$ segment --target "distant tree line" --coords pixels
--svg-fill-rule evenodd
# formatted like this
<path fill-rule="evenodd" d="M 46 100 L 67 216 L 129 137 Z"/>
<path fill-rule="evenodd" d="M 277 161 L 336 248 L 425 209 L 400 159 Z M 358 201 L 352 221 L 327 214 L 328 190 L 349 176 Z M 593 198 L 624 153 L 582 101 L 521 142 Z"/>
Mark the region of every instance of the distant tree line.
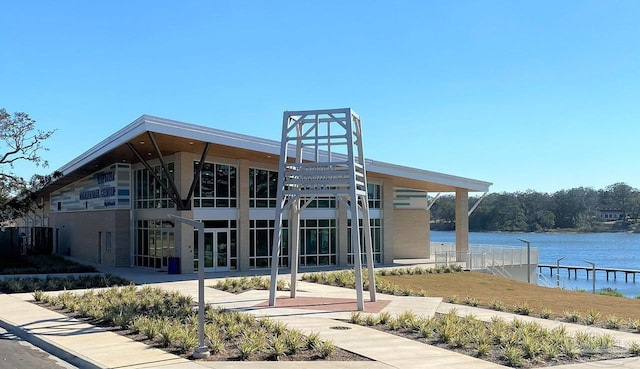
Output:
<path fill-rule="evenodd" d="M 506 193 L 508 192 L 490 194 L 485 197 L 469 218 L 469 229 L 475 231 L 510 231 L 531 232 L 546 231 L 556 229 L 571 229 L 583 231 L 628 230 L 632 228 L 640 215 L 640 191 L 624 183 L 616 183 L 599 190 L 581 187 L 558 191 L 552 194 L 537 192 L 533 190 L 522 192 Z M 431 208 L 432 229 L 448 230 L 455 228 L 455 196 L 447 195 L 438 198 Z M 619 221 L 605 223 L 597 217 L 597 208 L 618 208 L 621 214 L 626 214 Z M 480 197 L 470 197 L 469 202 L 472 207 Z"/>

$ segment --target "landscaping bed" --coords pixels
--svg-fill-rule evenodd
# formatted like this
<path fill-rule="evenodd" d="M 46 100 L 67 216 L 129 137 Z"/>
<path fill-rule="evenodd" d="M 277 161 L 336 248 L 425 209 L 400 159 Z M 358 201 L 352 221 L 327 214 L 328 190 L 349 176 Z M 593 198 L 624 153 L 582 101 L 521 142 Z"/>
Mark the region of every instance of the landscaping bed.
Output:
<path fill-rule="evenodd" d="M 53 276 L 49 275 L 44 278 L 28 277 L 5 278 L 0 280 L 0 291 L 6 293 L 19 293 L 39 291 L 55 291 L 81 289 L 98 288 L 117 286 L 123 286 L 132 284 L 133 282 L 118 276 L 107 274 L 107 275 L 61 276 Z"/>
<path fill-rule="evenodd" d="M 582 332 L 571 336 L 562 327 L 551 330 L 542 328 L 539 324 L 526 322 L 517 319 L 509 323 L 497 317 L 490 322 L 482 322 L 473 316 L 457 317 L 455 310 L 451 313 L 430 318 L 417 317 L 410 311 L 393 318 L 385 312 L 375 315 L 352 314 L 351 323 L 361 324 L 423 342 L 505 365 L 513 366 L 535 367 L 636 356 L 640 356 L 640 344 L 634 343 L 628 348 L 617 346 L 611 335 L 594 335 Z M 430 269 L 416 267 L 385 270 L 378 271 L 375 276 L 377 291 L 388 294 L 411 296 L 439 296 L 449 302 L 513 313 L 632 332 L 640 334 L 640 322 L 636 316 L 640 308 L 640 300 L 611 296 L 610 290 L 601 295 L 541 287 L 486 274 L 463 272 L 457 269 L 434 268 Z M 303 274 L 302 280 L 342 287 L 355 288 L 355 275 L 353 270 L 341 271 Z M 363 274 L 364 287 L 369 288 L 366 270 Z"/>
<path fill-rule="evenodd" d="M 45 274 L 68 273 L 83 273 L 98 272 L 94 267 L 85 265 L 71 261 L 59 256 L 53 255 L 24 255 L 22 256 L 7 258 L 0 258 L 0 274 Z"/>
<path fill-rule="evenodd" d="M 580 332 L 573 334 L 568 333 L 564 327 L 547 329 L 536 323 L 516 319 L 510 322 L 496 316 L 489 322 L 484 322 L 471 315 L 461 316 L 453 310 L 446 314 L 439 314 L 431 318 L 420 317 L 409 311 L 394 317 L 385 312 L 367 315 L 356 312 L 352 313 L 350 323 L 366 326 L 431 345 L 455 351 L 464 354 L 511 367 L 539 367 L 628 357 L 640 355 L 640 344 L 635 343 L 629 349 L 617 346 L 612 336 L 607 334 L 601 335 Z"/>
<path fill-rule="evenodd" d="M 159 348 L 189 359 L 198 343 L 197 324 L 197 314 L 193 299 L 177 292 L 167 292 L 158 288 L 144 287 L 139 290 L 134 286 L 128 286 L 81 294 L 77 294 L 67 291 L 53 297 L 39 291 L 34 294 L 36 302 L 70 316 L 87 320 L 92 324 L 101 326 L 151 346 Z M 312 360 L 337 360 L 342 361 L 369 360 L 336 347 L 329 341 L 321 340 L 317 334 L 304 335 L 298 330 L 287 328 L 285 324 L 266 318 L 257 318 L 252 315 L 235 311 L 216 309 L 207 306 L 205 330 L 206 343 L 210 349 L 211 356 L 205 360 L 293 360 L 297 361 Z"/>

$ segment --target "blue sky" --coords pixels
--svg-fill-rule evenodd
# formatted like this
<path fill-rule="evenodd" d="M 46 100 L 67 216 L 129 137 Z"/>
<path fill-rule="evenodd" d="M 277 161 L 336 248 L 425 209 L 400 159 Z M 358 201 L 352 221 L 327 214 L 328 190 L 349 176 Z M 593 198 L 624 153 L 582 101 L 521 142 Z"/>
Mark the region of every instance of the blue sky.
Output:
<path fill-rule="evenodd" d="M 283 110 L 352 107 L 362 118 L 366 157 L 383 161 L 493 182 L 492 192 L 533 190 L 547 192 L 582 186 L 600 188 L 619 181 L 640 188 L 636 151 L 640 132 L 640 1 L 371 1 L 24 1 L 4 0 L 0 14 L 0 107 L 29 113 L 41 129 L 58 129 L 47 143 L 51 171 L 58 168 L 144 113 L 279 140 Z M 22 165 L 15 171 L 27 177 L 37 169 Z"/>

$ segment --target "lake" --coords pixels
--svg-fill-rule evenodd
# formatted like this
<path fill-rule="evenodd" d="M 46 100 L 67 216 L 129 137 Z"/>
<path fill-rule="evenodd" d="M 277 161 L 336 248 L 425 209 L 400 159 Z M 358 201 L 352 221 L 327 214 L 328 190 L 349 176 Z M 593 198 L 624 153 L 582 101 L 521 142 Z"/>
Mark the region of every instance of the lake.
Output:
<path fill-rule="evenodd" d="M 469 232 L 469 243 L 474 244 L 505 246 L 526 247 L 524 243 L 517 239 L 521 238 L 530 241 L 532 248 L 539 248 L 539 264 L 556 264 L 557 259 L 562 258 L 561 265 L 584 266 L 589 266 L 584 260 L 594 262 L 597 267 L 610 267 L 640 270 L 640 234 L 616 233 L 507 233 Z M 613 282 L 613 275 L 610 274 L 610 281 L 606 281 L 605 272 L 597 272 L 596 285 L 597 290 L 607 287 L 615 289 L 626 296 L 634 297 L 640 295 L 640 274 L 636 274 L 636 283 L 631 282 L 625 283 L 623 273 L 618 273 L 618 280 Z M 585 272 L 578 271 L 578 280 L 568 280 L 566 270 L 560 272 L 562 286 L 566 289 L 585 289 L 589 291 L 592 289 L 592 280 L 586 280 Z M 431 242 L 455 242 L 455 232 L 431 231 Z M 542 272 L 549 278 L 548 269 Z M 549 280 L 555 284 L 555 272 L 553 278 Z"/>

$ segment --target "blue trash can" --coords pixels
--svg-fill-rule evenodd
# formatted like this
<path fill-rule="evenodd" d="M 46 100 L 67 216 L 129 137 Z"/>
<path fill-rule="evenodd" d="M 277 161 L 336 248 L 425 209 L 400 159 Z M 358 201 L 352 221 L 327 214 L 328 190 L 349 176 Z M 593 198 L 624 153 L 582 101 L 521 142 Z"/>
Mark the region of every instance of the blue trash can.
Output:
<path fill-rule="evenodd" d="M 180 274 L 180 258 L 178 257 L 169 257 L 168 260 L 168 274 Z"/>

